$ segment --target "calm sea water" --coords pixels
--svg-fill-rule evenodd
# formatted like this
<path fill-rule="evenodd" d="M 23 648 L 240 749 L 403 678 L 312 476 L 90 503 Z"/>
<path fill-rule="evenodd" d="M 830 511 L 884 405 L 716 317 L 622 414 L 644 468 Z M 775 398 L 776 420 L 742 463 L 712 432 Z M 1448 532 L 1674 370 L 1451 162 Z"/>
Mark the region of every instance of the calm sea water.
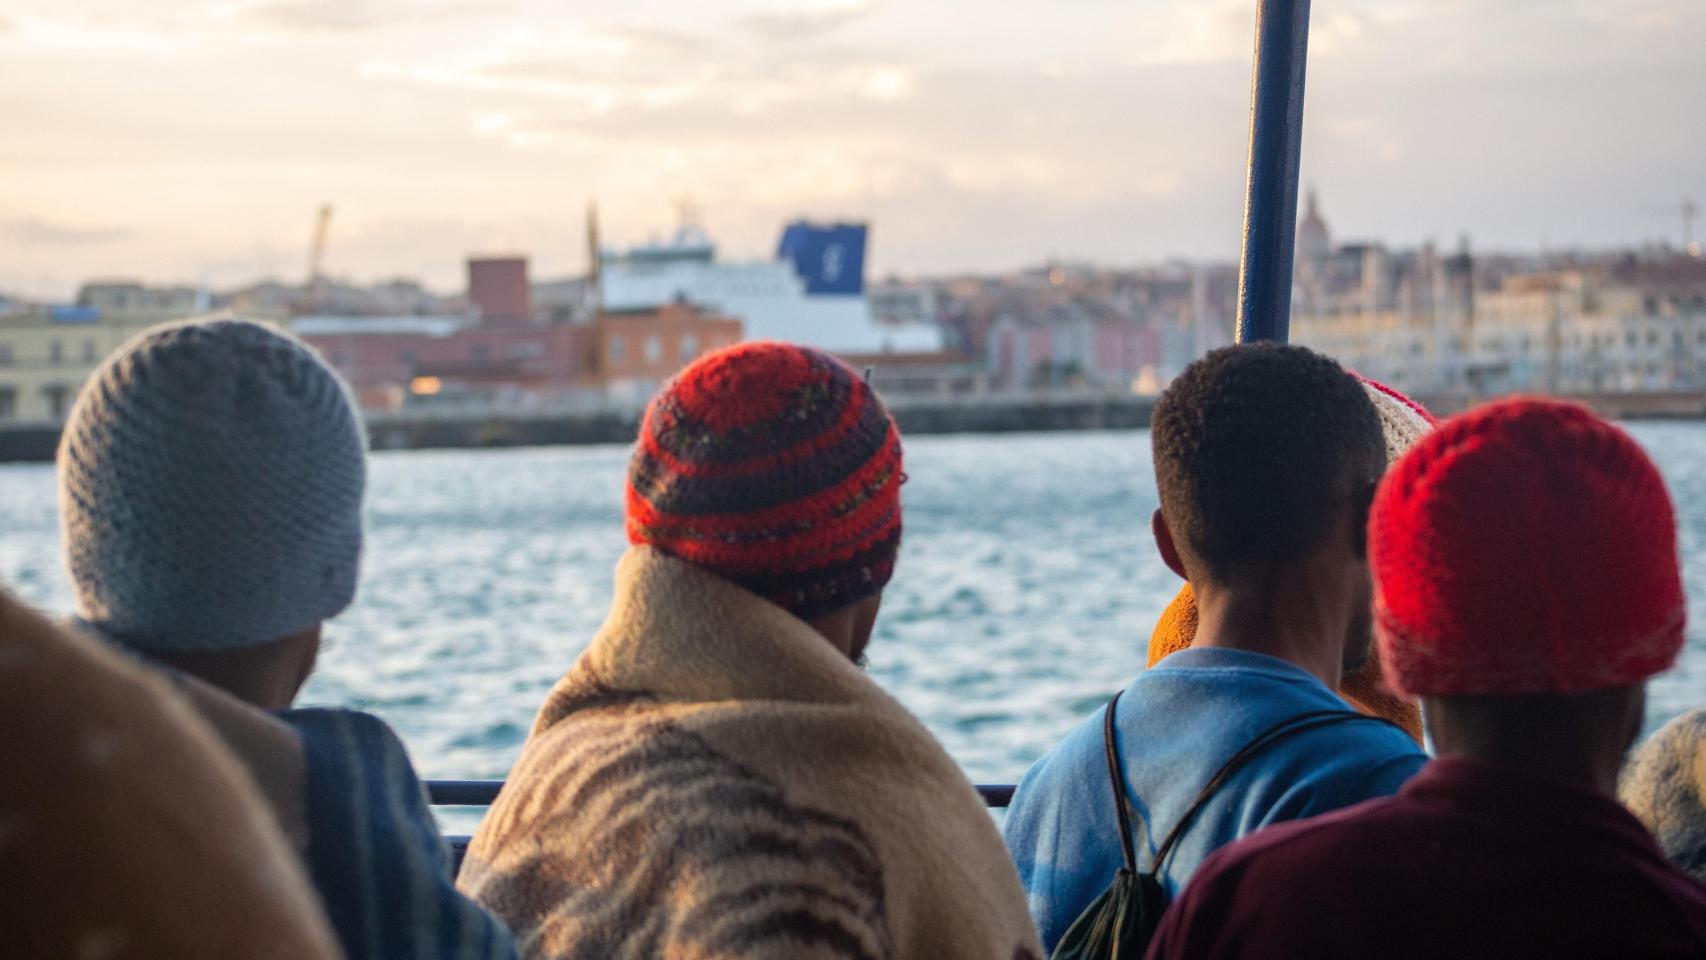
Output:
<path fill-rule="evenodd" d="M 871 674 L 920 716 L 974 780 L 1008 782 L 1142 666 L 1150 627 L 1179 584 L 1155 556 L 1146 521 L 1156 502 L 1146 431 L 916 438 L 907 442 L 906 532 L 897 576 L 887 593 L 870 655 Z M 329 647 L 303 699 L 308 703 L 353 705 L 380 714 L 401 732 L 423 777 L 501 778 L 516 758 L 539 702 L 599 627 L 609 607 L 614 564 L 624 548 L 620 503 L 627 448 L 608 447 L 384 453 L 373 456 L 364 576 L 356 605 L 328 626 Z M 1657 459 L 1680 506 L 1682 549 L 1693 613 L 1687 652 L 1678 668 L 1654 683 L 1649 726 L 1706 701 L 1706 424 L 1636 424 L 1631 430 Z M 14 464 L 0 471 L 0 582 L 52 613 L 69 612 L 69 588 L 60 566 L 52 468 Z"/>

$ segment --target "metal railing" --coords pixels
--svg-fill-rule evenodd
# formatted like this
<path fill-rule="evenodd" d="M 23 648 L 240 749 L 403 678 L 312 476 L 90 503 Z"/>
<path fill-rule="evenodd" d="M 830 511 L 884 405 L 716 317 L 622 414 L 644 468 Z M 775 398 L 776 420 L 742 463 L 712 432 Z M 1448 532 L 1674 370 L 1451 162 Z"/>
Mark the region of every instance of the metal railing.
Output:
<path fill-rule="evenodd" d="M 504 784 L 502 780 L 428 780 L 426 785 L 430 801 L 434 806 L 488 806 L 494 802 Z M 976 784 L 975 789 L 989 808 L 1005 808 L 1010 805 L 1015 788 L 1013 784 Z M 471 838 L 466 835 L 452 834 L 444 837 L 451 851 L 453 873 L 460 870 Z"/>
<path fill-rule="evenodd" d="M 487 806 L 494 802 L 504 784 L 503 780 L 428 780 L 426 784 L 431 804 L 441 806 Z M 993 808 L 1005 808 L 1010 804 L 1015 788 L 1013 784 L 977 784 L 976 789 L 986 806 Z"/>

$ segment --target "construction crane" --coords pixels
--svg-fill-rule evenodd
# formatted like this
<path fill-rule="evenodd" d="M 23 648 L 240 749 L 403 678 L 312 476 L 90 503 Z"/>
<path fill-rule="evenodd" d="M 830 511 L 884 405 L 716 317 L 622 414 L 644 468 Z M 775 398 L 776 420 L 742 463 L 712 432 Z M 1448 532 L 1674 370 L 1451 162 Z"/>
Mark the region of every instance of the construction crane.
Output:
<path fill-rule="evenodd" d="M 1692 256 L 1701 256 L 1701 249 L 1694 237 L 1694 223 L 1702 211 L 1695 201 L 1685 197 L 1675 204 L 1645 207 L 1644 212 L 1650 215 L 1667 214 L 1680 217 L 1682 250 L 1686 254 Z"/>
<path fill-rule="evenodd" d="M 324 298 L 326 285 L 322 270 L 323 255 L 333 209 L 330 204 L 322 204 L 319 208 L 312 237 L 309 257 L 307 286 L 303 304 L 308 311 L 318 309 Z"/>

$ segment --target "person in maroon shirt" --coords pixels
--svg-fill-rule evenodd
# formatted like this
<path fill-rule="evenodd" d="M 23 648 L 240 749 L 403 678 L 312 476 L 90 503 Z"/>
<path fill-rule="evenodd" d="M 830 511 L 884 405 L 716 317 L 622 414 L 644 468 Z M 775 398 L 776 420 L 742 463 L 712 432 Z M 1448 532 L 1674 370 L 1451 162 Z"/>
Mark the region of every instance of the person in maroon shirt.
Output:
<path fill-rule="evenodd" d="M 1261 831 L 1208 857 L 1169 912 L 1148 953 L 1151 960 L 1263 957 L 1706 957 L 1706 889 L 1669 863 L 1645 827 L 1614 800 L 1620 764 L 1642 726 L 1646 680 L 1672 666 L 1683 642 L 1684 609 L 1672 504 L 1656 468 L 1629 436 L 1581 408 L 1555 401 L 1522 399 L 1490 404 L 1450 421 L 1411 450 L 1381 484 L 1369 522 L 1377 635 L 1388 678 L 1404 692 L 1422 698 L 1426 726 L 1438 756 L 1394 796 Z"/>

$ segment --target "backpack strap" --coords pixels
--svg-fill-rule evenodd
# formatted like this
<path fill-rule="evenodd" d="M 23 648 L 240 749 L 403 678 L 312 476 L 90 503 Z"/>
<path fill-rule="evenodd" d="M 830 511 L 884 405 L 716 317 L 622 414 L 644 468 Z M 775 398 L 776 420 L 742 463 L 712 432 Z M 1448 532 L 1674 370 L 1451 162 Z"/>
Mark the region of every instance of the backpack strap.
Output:
<path fill-rule="evenodd" d="M 1290 717 L 1266 729 L 1233 754 L 1207 783 L 1163 841 L 1154 858 L 1154 874 L 1159 875 L 1165 867 L 1168 858 L 1178 840 L 1199 812 L 1232 775 L 1249 760 L 1276 742 L 1310 729 L 1354 721 L 1368 721 L 1380 723 L 1402 730 L 1390 721 L 1351 711 L 1333 709 L 1308 712 Z M 1122 810 L 1122 839 L 1129 845 L 1129 835 L 1124 832 L 1126 827 Z"/>
<path fill-rule="evenodd" d="M 1131 826 L 1129 821 L 1122 770 L 1115 744 L 1115 710 L 1122 691 L 1110 700 L 1105 710 L 1104 725 L 1104 744 L 1109 777 L 1112 789 L 1125 869 L 1129 872 L 1136 874 L 1136 861 Z"/>

